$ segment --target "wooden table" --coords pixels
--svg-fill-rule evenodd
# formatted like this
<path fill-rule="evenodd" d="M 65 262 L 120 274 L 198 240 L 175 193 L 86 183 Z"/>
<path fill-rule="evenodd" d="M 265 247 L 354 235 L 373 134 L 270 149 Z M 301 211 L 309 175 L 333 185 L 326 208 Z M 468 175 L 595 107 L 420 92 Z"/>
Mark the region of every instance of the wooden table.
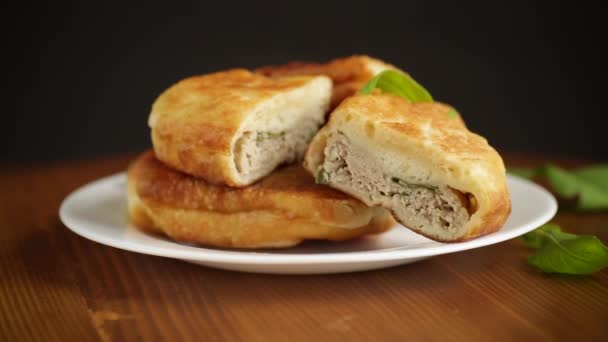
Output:
<path fill-rule="evenodd" d="M 37 165 L 3 166 L 0 172 L 0 221 L 2 236 L 0 240 L 0 341 L 191 340 L 297 341 L 412 340 L 506 340 L 608 340 L 608 271 L 588 277 L 548 276 L 528 267 L 524 261 L 529 251 L 516 240 L 474 250 L 437 257 L 413 264 L 382 270 L 348 274 L 309 276 L 284 276 L 249 274 L 211 269 L 174 260 L 123 251 L 92 242 L 73 234 L 60 223 L 57 212 L 61 200 L 70 192 L 84 183 L 125 168 L 129 157 Z M 571 231 L 598 235 L 603 241 L 608 241 L 608 214 L 560 213 L 554 221 Z M 506 158 L 510 166 L 539 162 L 528 158 Z"/>

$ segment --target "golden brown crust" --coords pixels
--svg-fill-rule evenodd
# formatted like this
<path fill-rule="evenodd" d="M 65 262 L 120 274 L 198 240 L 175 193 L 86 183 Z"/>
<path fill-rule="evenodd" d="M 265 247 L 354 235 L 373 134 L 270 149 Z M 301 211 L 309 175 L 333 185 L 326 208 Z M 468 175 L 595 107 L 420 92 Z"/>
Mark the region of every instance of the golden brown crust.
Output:
<path fill-rule="evenodd" d="M 396 69 L 395 67 L 376 59 L 362 55 L 356 55 L 348 57 L 335 59 L 326 63 L 322 63 L 295 61 L 282 65 L 274 66 L 266 66 L 256 69 L 255 72 L 270 77 L 278 77 L 300 75 L 325 75 L 332 79 L 334 85 L 332 95 L 331 106 L 332 110 L 346 98 L 353 95 L 381 70 L 386 69 Z"/>
<path fill-rule="evenodd" d="M 237 178 L 233 158 L 233 146 L 238 132 L 259 107 L 282 94 L 299 89 L 320 78 L 329 85 L 329 81 L 322 77 L 299 76 L 273 79 L 241 69 L 231 70 L 187 78 L 170 87 L 159 96 L 153 104 L 149 119 L 152 140 L 156 154 L 163 162 L 179 170 L 202 178 L 216 184 L 226 184 L 232 186 L 244 186 Z"/>
<path fill-rule="evenodd" d="M 467 224 L 465 233 L 453 241 L 464 241 L 499 230 L 503 225 L 511 212 L 511 204 L 507 186 L 504 164 L 499 154 L 487 143 L 486 139 L 468 130 L 460 116 L 447 115 L 453 108 L 438 102 L 424 102 L 412 103 L 396 95 L 375 93 L 368 95 L 359 95 L 348 98 L 333 112 L 327 125 L 319 131 L 309 146 L 305 160 L 305 167 L 314 174 L 323 160 L 322 154 L 328 135 L 336 129 L 344 132 L 359 143 L 378 153 L 389 153 L 393 156 L 401 156 L 418 160 L 432 170 L 435 183 L 447 185 L 465 194 L 469 193 L 474 196 L 477 208 Z M 418 232 L 436 240 L 441 238 Z"/>
<path fill-rule="evenodd" d="M 128 174 L 128 185 L 129 211 L 132 222 L 144 230 L 163 233 L 177 240 L 216 246 L 242 248 L 286 247 L 295 245 L 306 239 L 342 240 L 385 231 L 394 225 L 394 221 L 384 209 L 368 207 L 349 196 L 325 186 L 315 184 L 313 179 L 299 166 L 291 166 L 280 169 L 256 184 L 243 188 L 233 188 L 215 185 L 171 169 L 156 159 L 152 152 L 146 152 L 131 164 Z"/>

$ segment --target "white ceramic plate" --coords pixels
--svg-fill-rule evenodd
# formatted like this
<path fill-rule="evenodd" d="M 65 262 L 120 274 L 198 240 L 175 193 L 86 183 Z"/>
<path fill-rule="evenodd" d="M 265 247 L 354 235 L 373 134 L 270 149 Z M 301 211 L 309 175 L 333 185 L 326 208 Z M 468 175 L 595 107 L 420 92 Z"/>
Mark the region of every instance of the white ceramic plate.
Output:
<path fill-rule="evenodd" d="M 502 230 L 471 241 L 447 244 L 432 241 L 398 225 L 394 229 L 379 235 L 347 242 L 309 242 L 293 248 L 277 250 L 246 251 L 200 247 L 177 243 L 161 237 L 143 233 L 130 226 L 126 213 L 126 174 L 122 173 L 98 180 L 82 187 L 71 194 L 64 201 L 60 209 L 60 218 L 67 227 L 79 235 L 102 244 L 130 251 L 173 258 L 217 268 L 250 272 L 288 274 L 305 274 L 334 273 L 369 270 L 410 263 L 437 255 L 467 250 L 497 243 L 514 238 L 536 228 L 551 219 L 557 211 L 556 201 L 552 195 L 536 184 L 519 178 L 509 176 L 508 183 L 512 199 L 512 213 Z"/>

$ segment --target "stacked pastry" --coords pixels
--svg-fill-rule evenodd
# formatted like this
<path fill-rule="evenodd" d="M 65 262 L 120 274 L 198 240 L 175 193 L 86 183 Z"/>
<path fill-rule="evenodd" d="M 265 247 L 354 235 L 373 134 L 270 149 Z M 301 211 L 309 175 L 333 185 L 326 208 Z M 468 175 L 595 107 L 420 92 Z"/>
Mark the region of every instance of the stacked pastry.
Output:
<path fill-rule="evenodd" d="M 445 114 L 452 108 L 437 102 L 413 103 L 392 94 L 357 94 L 360 88 L 378 73 L 394 66 L 363 56 L 356 56 L 323 63 L 292 63 L 283 66 L 259 68 L 255 73 L 239 69 L 188 78 L 177 83 L 160 95 L 153 105 L 149 120 L 154 150 L 144 154 L 131 164 L 128 174 L 128 203 L 131 222 L 142 230 L 164 234 L 175 240 L 222 247 L 247 248 L 289 247 L 308 239 L 343 240 L 385 231 L 394 226 L 393 216 L 410 229 L 439 241 L 459 241 L 474 238 L 500 229 L 511 209 L 502 160 L 483 138 L 468 131 L 461 118 Z M 325 125 L 325 117 L 334 106 L 329 122 Z"/>
<path fill-rule="evenodd" d="M 370 207 L 346 194 L 319 184 L 300 165 L 309 142 L 324 122 L 332 92 L 332 81 L 326 76 L 291 76 L 271 78 L 244 70 L 236 69 L 182 80 L 162 93 L 153 105 L 149 120 L 154 150 L 144 154 L 131 164 L 128 174 L 128 200 L 131 222 L 140 229 L 163 234 L 176 240 L 214 246 L 241 248 L 286 247 L 295 245 L 306 239 L 343 240 L 385 231 L 395 224 L 388 210 L 378 207 Z"/>

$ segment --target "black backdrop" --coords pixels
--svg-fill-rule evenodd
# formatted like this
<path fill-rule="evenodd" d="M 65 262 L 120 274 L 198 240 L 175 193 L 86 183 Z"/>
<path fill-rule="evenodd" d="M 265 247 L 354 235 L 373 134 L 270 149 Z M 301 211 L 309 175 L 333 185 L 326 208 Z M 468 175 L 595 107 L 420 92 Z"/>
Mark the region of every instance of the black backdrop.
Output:
<path fill-rule="evenodd" d="M 471 128 L 485 136 L 499 151 L 522 151 L 607 159 L 606 126 L 602 125 L 605 108 L 605 55 L 601 50 L 606 42 L 600 10 L 575 3 L 559 4 L 552 1 L 531 2 L 446 2 L 418 1 L 381 2 L 285 1 L 271 3 L 222 1 L 186 3 L 167 1 L 163 4 L 112 2 L 60 4 L 14 9 L 4 13 L 5 20 L 14 19 L 18 24 L 5 29 L 5 54 L 10 60 L 6 67 L 8 78 L 5 85 L 5 127 L 1 142 L 3 160 L 47 160 L 85 157 L 143 150 L 150 144 L 146 122 L 151 103 L 163 89 L 183 77 L 238 66 L 249 67 L 286 62 L 293 59 L 318 61 L 358 53 L 379 57 L 408 71 L 438 99 L 458 107 Z"/>

